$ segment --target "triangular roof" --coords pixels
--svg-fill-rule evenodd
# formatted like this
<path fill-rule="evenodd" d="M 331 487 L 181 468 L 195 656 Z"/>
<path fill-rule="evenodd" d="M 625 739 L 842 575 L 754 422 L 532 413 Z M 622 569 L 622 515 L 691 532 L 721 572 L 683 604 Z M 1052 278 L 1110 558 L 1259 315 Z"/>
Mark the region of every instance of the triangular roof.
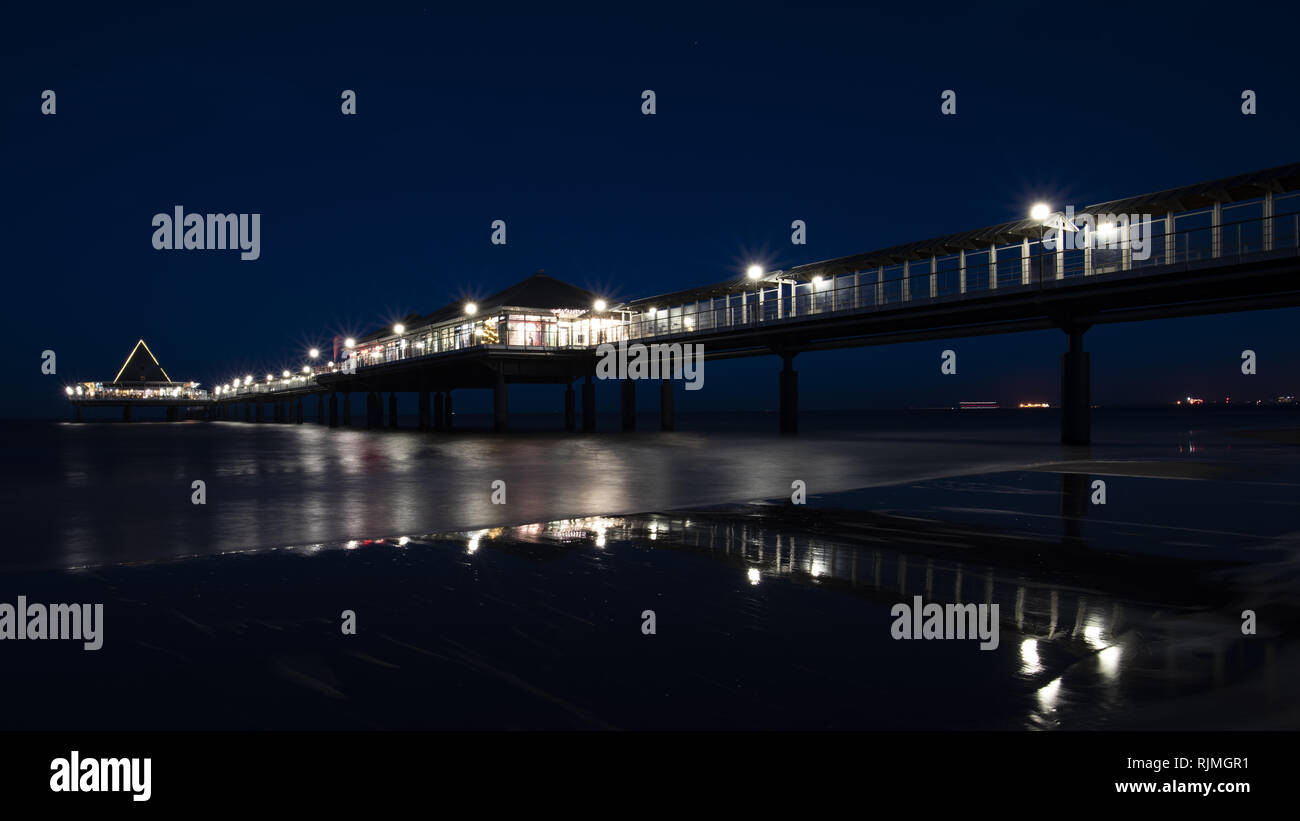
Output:
<path fill-rule="evenodd" d="M 119 371 L 112 384 L 118 384 L 144 382 L 172 382 L 142 338 L 137 343 Z"/>
<path fill-rule="evenodd" d="M 591 309 L 597 298 L 596 294 L 539 272 L 498 292 L 476 301 L 480 313 L 488 312 L 501 307 L 527 307 L 543 309 Z M 463 316 L 465 300 L 458 300 L 423 316 L 413 315 L 403 318 L 402 322 L 410 329 Z M 388 327 L 377 330 L 362 339 L 369 339 L 388 335 L 392 332 Z"/>

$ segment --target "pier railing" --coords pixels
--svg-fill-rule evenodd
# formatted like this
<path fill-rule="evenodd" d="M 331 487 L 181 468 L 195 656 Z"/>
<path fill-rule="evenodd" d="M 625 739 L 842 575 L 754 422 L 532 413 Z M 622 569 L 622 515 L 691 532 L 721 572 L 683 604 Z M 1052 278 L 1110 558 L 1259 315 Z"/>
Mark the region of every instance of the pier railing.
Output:
<path fill-rule="evenodd" d="M 1071 238 L 1053 243 L 1045 228 L 1042 236 L 917 260 L 908 260 L 801 282 L 780 277 L 756 282 L 753 289 L 692 303 L 658 306 L 633 314 L 622 308 L 623 319 L 612 321 L 609 314 L 587 313 L 586 333 L 563 337 L 555 327 L 538 329 L 535 322 L 522 334 L 509 323 L 518 322 L 503 309 L 499 331 L 491 342 L 481 330 L 492 316 L 416 328 L 365 343 L 345 356 L 354 357 L 356 371 L 476 349 L 535 351 L 587 351 L 605 343 L 688 338 L 763 326 L 813 322 L 848 315 L 951 302 L 1031 290 L 1086 287 L 1090 284 L 1269 258 L 1300 255 L 1300 213 L 1291 212 L 1224 223 L 1223 214 L 1258 201 L 1177 213 L 1176 220 L 1198 224 L 1173 230 L 1175 215 L 1152 218 L 1125 228 L 1100 226 L 1089 231 L 1059 233 Z M 217 399 L 302 390 L 314 386 L 317 375 L 349 371 L 346 359 L 335 367 L 235 387 L 213 396 Z M 1285 201 L 1300 207 L 1300 191 L 1270 199 L 1272 210 Z M 435 334 L 450 345 L 424 345 Z"/>
<path fill-rule="evenodd" d="M 1020 243 L 850 272 L 802 283 L 760 283 L 751 291 L 680 305 L 658 307 L 628 323 L 625 334 L 628 340 L 650 340 L 778 323 L 808 322 L 839 315 L 932 304 L 1027 290 L 1075 287 L 1097 282 L 1274 257 L 1300 255 L 1300 214 L 1289 214 L 1157 233 L 1148 229 L 1146 238 L 1114 235 L 1067 241 L 1072 247 L 1058 247 L 1049 240 L 1027 239 Z M 1209 213 L 1209 209 L 1179 216 L 1194 217 Z"/>

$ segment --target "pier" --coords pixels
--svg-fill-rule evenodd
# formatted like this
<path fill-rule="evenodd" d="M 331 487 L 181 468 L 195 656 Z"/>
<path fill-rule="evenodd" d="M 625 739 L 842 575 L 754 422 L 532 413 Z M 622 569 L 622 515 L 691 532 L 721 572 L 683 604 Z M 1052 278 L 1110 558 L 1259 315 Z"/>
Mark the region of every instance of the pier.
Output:
<path fill-rule="evenodd" d="M 1095 325 L 1300 305 L 1300 163 L 1064 211 L 1039 205 L 1024 219 L 782 270 L 750 269 L 745 276 L 681 291 L 611 304 L 598 295 L 540 273 L 477 302 L 457 302 L 354 339 L 340 339 L 329 357 L 312 350 L 296 369 L 274 374 L 240 374 L 204 393 L 191 383 L 108 384 L 89 397 L 69 392 L 75 408 L 91 403 L 150 404 L 202 407 L 209 419 L 303 423 L 312 410 L 317 424 L 350 425 L 356 404 L 370 428 L 397 427 L 398 393 L 417 393 L 420 430 L 452 430 L 455 391 L 492 391 L 494 430 L 508 431 L 511 384 L 554 384 L 567 430 L 595 430 L 595 367 L 601 345 L 624 343 L 700 344 L 708 361 L 755 356 L 775 356 L 780 433 L 798 432 L 798 355 L 823 350 L 1051 329 L 1062 332 L 1061 378 L 1062 444 L 1078 445 L 1090 442 L 1090 366 L 1085 333 Z M 636 429 L 636 379 L 623 379 L 620 394 L 622 429 Z M 660 379 L 660 426 L 675 427 L 673 385 Z"/>

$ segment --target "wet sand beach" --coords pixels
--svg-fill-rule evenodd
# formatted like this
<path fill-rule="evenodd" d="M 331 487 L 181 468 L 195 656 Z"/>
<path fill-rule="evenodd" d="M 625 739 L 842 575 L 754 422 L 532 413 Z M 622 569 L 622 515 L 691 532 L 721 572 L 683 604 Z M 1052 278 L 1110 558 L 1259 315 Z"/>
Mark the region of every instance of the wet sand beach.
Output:
<path fill-rule="evenodd" d="M 1300 459 L 1276 437 L 1220 430 L 1140 447 L 1122 443 L 1068 455 L 1049 445 L 1025 445 L 1039 456 L 1017 467 L 934 476 L 920 457 L 893 480 L 810 493 L 804 506 L 772 493 L 702 505 L 635 508 L 636 495 L 620 496 L 621 510 L 529 523 L 424 532 L 394 528 L 381 516 L 346 540 L 289 542 L 196 556 L 120 551 L 146 558 L 35 569 L 13 565 L 0 574 L 1 600 L 102 602 L 106 606 L 104 647 L 91 653 L 70 642 L 5 641 L 8 667 L 0 692 L 16 709 L 0 721 L 8 729 L 1135 729 L 1296 729 L 1300 621 L 1300 535 L 1296 514 Z M 999 604 L 999 647 L 985 652 L 972 641 L 895 640 L 892 608 L 919 595 L 927 602 Z M 744 464 L 747 439 L 733 449 L 706 435 L 717 459 Z M 908 448 L 900 434 L 881 449 L 905 462 Z M 1257 612 L 1257 634 L 1242 634 L 1242 610 Z M 356 635 L 342 635 L 344 610 L 356 612 Z M 880 443 L 861 440 L 840 448 L 845 455 Z M 1106 482 L 1106 504 L 1093 503 L 1097 479 Z M 651 463 L 625 468 L 628 475 L 652 474 Z M 655 632 L 644 634 L 645 611 L 654 611 Z"/>

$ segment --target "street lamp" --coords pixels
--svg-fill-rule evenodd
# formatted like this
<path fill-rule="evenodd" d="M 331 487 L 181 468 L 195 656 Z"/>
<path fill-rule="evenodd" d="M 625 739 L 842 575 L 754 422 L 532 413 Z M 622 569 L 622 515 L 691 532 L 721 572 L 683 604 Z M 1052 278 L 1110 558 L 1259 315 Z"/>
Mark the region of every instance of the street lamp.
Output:
<path fill-rule="evenodd" d="M 349 337 L 344 340 L 344 344 L 345 348 L 350 349 L 355 348 L 355 339 Z"/>
<path fill-rule="evenodd" d="M 309 357 L 314 360 L 319 357 L 319 349 L 313 347 L 309 351 Z"/>
<path fill-rule="evenodd" d="M 594 310 L 598 312 L 602 312 L 606 310 L 607 304 L 605 300 L 601 299 L 596 299 L 593 305 Z"/>
<path fill-rule="evenodd" d="M 402 323 L 398 323 L 393 326 L 393 330 L 395 334 L 400 335 L 405 332 L 405 327 Z"/>
<path fill-rule="evenodd" d="M 747 269 L 747 277 L 751 280 L 757 280 L 761 278 L 763 274 L 763 270 L 761 266 L 754 264 Z"/>
<path fill-rule="evenodd" d="M 469 316 L 473 316 L 477 313 L 478 307 L 474 302 L 467 302 L 464 307 L 464 313 Z"/>
<path fill-rule="evenodd" d="M 1038 222 L 1040 231 L 1040 237 L 1038 249 L 1038 283 L 1041 290 L 1044 277 L 1043 265 L 1044 261 L 1044 238 L 1046 222 L 1052 212 L 1050 206 L 1045 203 L 1040 202 L 1033 205 L 1030 212 L 1030 218 Z"/>

